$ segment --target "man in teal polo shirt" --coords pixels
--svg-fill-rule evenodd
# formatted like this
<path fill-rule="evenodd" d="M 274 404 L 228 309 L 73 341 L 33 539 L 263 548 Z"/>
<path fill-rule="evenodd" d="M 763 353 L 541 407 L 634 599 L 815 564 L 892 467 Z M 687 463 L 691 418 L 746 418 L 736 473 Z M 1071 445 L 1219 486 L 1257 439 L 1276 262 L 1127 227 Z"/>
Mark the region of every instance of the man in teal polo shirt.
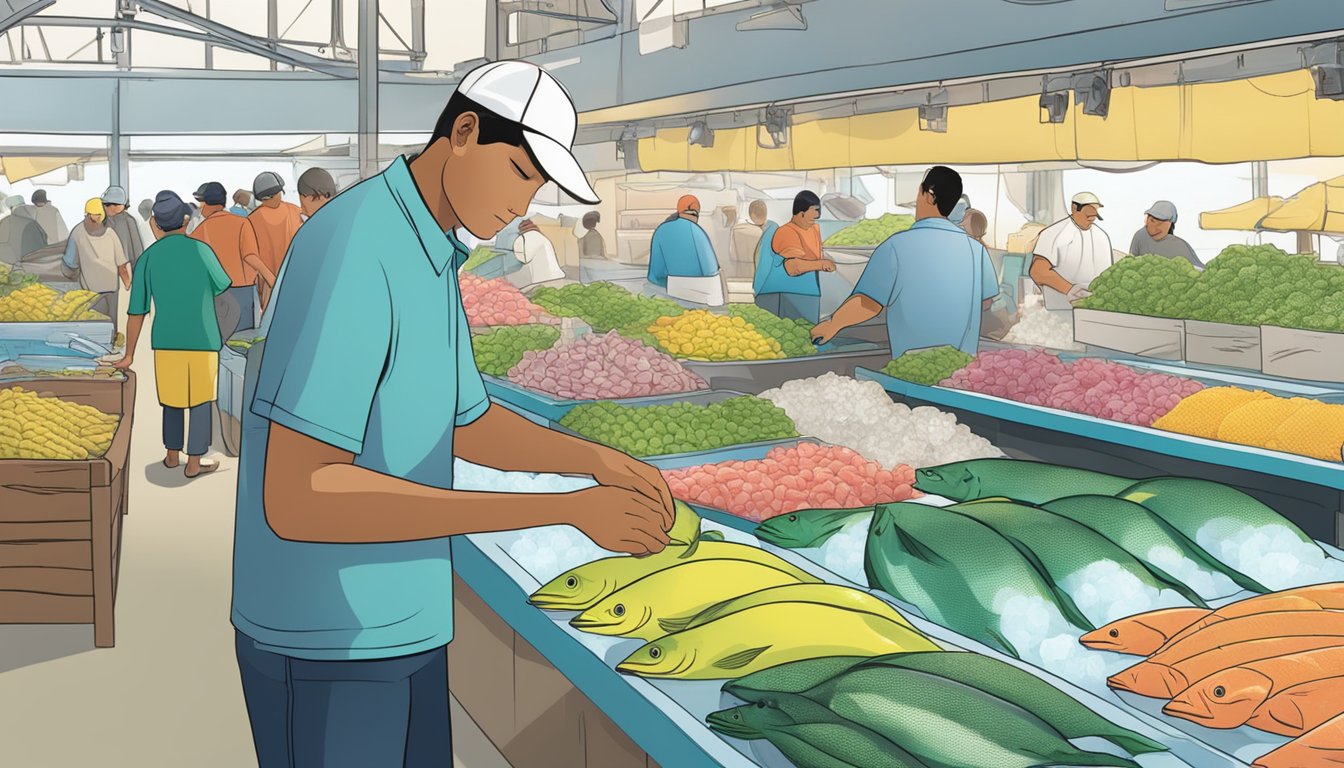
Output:
<path fill-rule="evenodd" d="M 850 298 L 829 319 L 813 328 L 813 338 L 827 343 L 844 329 L 869 321 L 886 308 L 888 333 L 893 359 L 910 350 L 946 345 L 956 347 L 973 356 L 977 352 L 982 310 L 988 309 L 998 292 L 998 279 L 986 249 L 946 217 L 955 210 L 964 190 L 960 175 L 948 167 L 936 166 L 924 176 L 916 204 L 916 223 L 911 229 L 891 236 L 874 251 Z"/>
<path fill-rule="evenodd" d="M 236 651 L 260 766 L 452 766 L 445 648 L 454 635 L 450 535 L 558 524 L 573 524 L 604 548 L 640 555 L 662 550 L 674 516 L 672 495 L 656 470 L 616 451 L 539 427 L 489 401 L 475 363 L 456 273 L 469 254 L 454 230 L 487 240 L 523 212 L 548 178 L 583 203 L 598 201 L 571 152 L 577 116 L 566 92 L 549 74 L 527 62 L 487 64 L 466 76 L 450 100 L 425 151 L 338 195 L 298 231 L 287 254 L 249 411 L 244 416 L 236 527 L 232 622 L 237 630 Z M 598 487 L 564 495 L 453 491 L 453 457 L 500 469 L 592 475 Z"/>

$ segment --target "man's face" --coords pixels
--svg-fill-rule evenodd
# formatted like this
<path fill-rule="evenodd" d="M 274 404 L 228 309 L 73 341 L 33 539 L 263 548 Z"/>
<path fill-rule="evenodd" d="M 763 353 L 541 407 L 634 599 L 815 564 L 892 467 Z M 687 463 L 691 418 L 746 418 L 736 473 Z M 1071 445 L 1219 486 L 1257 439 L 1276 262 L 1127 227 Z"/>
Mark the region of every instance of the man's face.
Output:
<path fill-rule="evenodd" d="M 104 209 L 107 217 L 114 217 L 121 214 L 125 210 L 126 206 L 125 205 L 106 203 L 105 201 L 104 205 Z"/>
<path fill-rule="evenodd" d="M 103 227 L 103 218 L 96 216 L 93 214 L 86 214 L 84 221 L 84 225 L 87 231 L 91 233 L 96 233 Z"/>
<path fill-rule="evenodd" d="M 1171 226 L 1171 222 L 1158 219 L 1150 215 L 1145 215 L 1145 228 L 1149 236 L 1156 240 L 1160 240 L 1166 237 L 1170 232 Z"/>
<path fill-rule="evenodd" d="M 813 206 L 801 214 L 801 218 L 803 225 L 807 228 L 812 227 L 820 217 L 820 210 L 819 206 Z"/>
<path fill-rule="evenodd" d="M 487 240 L 492 238 L 513 220 L 526 213 L 533 199 L 546 180 L 524 147 L 500 143 L 478 144 L 479 122 L 475 113 L 465 113 L 455 122 L 451 139 L 452 160 L 444 164 L 442 183 L 444 193 L 461 226 L 478 239 Z"/>
<path fill-rule="evenodd" d="M 1099 212 L 1097 206 L 1089 204 L 1080 209 L 1075 208 L 1072 218 L 1080 229 L 1087 230 L 1091 228 L 1099 218 Z"/>

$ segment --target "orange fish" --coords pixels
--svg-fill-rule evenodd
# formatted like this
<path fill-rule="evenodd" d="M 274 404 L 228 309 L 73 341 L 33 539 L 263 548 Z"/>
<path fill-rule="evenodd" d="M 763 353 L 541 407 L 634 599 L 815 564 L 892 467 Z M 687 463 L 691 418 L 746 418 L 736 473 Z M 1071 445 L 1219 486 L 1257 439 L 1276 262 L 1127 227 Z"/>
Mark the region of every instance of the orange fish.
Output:
<path fill-rule="evenodd" d="M 1144 613 L 1120 619 L 1082 636 L 1079 641 L 1089 648 L 1136 655 L 1149 655 L 1156 651 L 1182 630 L 1212 613 L 1209 609 L 1193 608 L 1169 608 Z"/>
<path fill-rule="evenodd" d="M 1344 711 L 1344 675 L 1305 683 L 1285 690 L 1275 695 L 1262 705 L 1247 723 L 1261 730 L 1287 736 L 1299 736 L 1329 720 Z"/>
<path fill-rule="evenodd" d="M 1262 706 L 1290 693 L 1297 686 L 1344 675 L 1344 645 L 1251 662 L 1220 671 L 1198 681 L 1175 697 L 1162 711 L 1167 714 L 1183 718 L 1211 728 L 1228 729 L 1247 724 Z M 1299 724 L 1297 734 L 1303 731 Z M 1282 731 L 1263 728 L 1278 733 Z"/>
<path fill-rule="evenodd" d="M 1181 660 L 1167 664 L 1146 660 L 1109 678 L 1107 683 L 1112 688 L 1154 698 L 1171 698 L 1188 688 L 1192 682 L 1200 680 L 1219 671 L 1254 661 L 1340 645 L 1341 637 L 1337 635 L 1311 636 L 1272 637 L 1233 643 Z"/>
<path fill-rule="evenodd" d="M 1339 715 L 1298 738 L 1259 758 L 1253 764 L 1254 768 L 1326 768 L 1330 766 L 1344 766 L 1344 715 Z"/>
<path fill-rule="evenodd" d="M 1217 622 L 1268 612 L 1336 610 L 1344 610 L 1344 583 L 1336 582 L 1296 588 L 1249 598 L 1224 606 L 1193 623 L 1168 641 L 1167 645 L 1173 644 Z"/>

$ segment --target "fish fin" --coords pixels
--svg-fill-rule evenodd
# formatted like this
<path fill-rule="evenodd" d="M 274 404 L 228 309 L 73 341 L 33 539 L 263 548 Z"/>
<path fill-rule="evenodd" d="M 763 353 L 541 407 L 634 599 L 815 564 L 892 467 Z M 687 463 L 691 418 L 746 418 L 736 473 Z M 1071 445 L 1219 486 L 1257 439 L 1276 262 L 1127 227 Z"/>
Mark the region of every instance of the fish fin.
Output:
<path fill-rule="evenodd" d="M 686 559 L 692 557 L 695 552 L 698 548 L 700 540 L 700 536 L 697 536 L 688 544 L 684 552 L 678 555 L 678 559 Z"/>
<path fill-rule="evenodd" d="M 1006 637 L 998 631 L 992 628 L 986 628 L 985 631 L 988 637 L 994 641 L 1003 650 L 1016 658 L 1021 658 L 1020 654 Z"/>
<path fill-rule="evenodd" d="M 1099 735 L 1133 755 L 1153 753 L 1169 751 L 1169 747 L 1131 731 L 1120 729 L 1124 732 Z"/>
<path fill-rule="evenodd" d="M 1156 523 L 1167 531 L 1175 540 L 1188 542 L 1190 551 L 1195 555 L 1195 559 L 1215 571 L 1225 575 L 1236 584 L 1246 590 L 1260 594 L 1267 594 L 1273 591 L 1257 581 L 1215 558 L 1205 549 L 1178 529 L 1159 516 L 1154 514 L 1153 518 Z"/>
<path fill-rule="evenodd" d="M 938 566 L 948 566 L 947 560 L 907 532 L 899 525 L 893 525 L 894 531 L 903 550 L 920 560 Z"/>
<path fill-rule="evenodd" d="M 1156 566 L 1145 563 L 1141 563 L 1150 573 L 1166 586 L 1179 594 L 1196 607 L 1206 609 L 1211 608 L 1199 594 L 1182 581 L 1173 577 L 1164 570 Z"/>
<path fill-rule="evenodd" d="M 721 542 L 725 541 L 725 535 L 720 531 L 713 530 L 702 532 L 699 537 L 699 541 L 704 541 Z"/>
<path fill-rule="evenodd" d="M 1020 541 L 1012 537 L 1004 536 L 1012 544 L 1037 572 L 1039 576 L 1050 590 L 1064 618 L 1076 627 L 1087 630 L 1095 630 L 1096 626 L 1084 615 L 1074 602 L 1071 596 L 1055 583 L 1038 555 L 1030 548 Z"/>
<path fill-rule="evenodd" d="M 997 496 L 995 497 L 988 497 L 960 503 L 964 504 L 998 503 L 1011 503 L 1014 501 L 1006 497 Z"/>
<path fill-rule="evenodd" d="M 1103 753 L 1084 751 L 1073 747 L 1068 753 L 1054 756 L 1053 761 L 1041 763 L 1042 766 L 1057 766 L 1061 765 L 1076 766 L 1108 766 L 1114 768 L 1142 768 L 1139 764 L 1129 758 Z"/>
<path fill-rule="evenodd" d="M 688 625 L 696 618 L 696 614 L 682 617 L 658 619 L 658 624 L 661 630 L 666 634 L 671 634 L 685 630 Z"/>
<path fill-rule="evenodd" d="M 759 655 L 773 646 L 765 646 L 748 649 L 737 653 L 732 654 L 712 664 L 716 668 L 726 670 L 733 670 L 740 669 L 746 666 L 756 659 Z"/>

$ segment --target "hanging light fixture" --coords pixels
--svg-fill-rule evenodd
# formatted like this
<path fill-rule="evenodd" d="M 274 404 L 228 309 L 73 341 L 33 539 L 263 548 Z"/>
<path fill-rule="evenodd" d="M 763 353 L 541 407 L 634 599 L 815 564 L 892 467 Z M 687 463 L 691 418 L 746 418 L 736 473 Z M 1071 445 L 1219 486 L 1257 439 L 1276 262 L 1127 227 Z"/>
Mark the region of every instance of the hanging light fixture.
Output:
<path fill-rule="evenodd" d="M 691 124 L 688 139 L 688 144 L 695 146 L 699 146 L 710 148 L 714 147 L 714 130 L 710 128 L 705 120 L 698 120 Z"/>

